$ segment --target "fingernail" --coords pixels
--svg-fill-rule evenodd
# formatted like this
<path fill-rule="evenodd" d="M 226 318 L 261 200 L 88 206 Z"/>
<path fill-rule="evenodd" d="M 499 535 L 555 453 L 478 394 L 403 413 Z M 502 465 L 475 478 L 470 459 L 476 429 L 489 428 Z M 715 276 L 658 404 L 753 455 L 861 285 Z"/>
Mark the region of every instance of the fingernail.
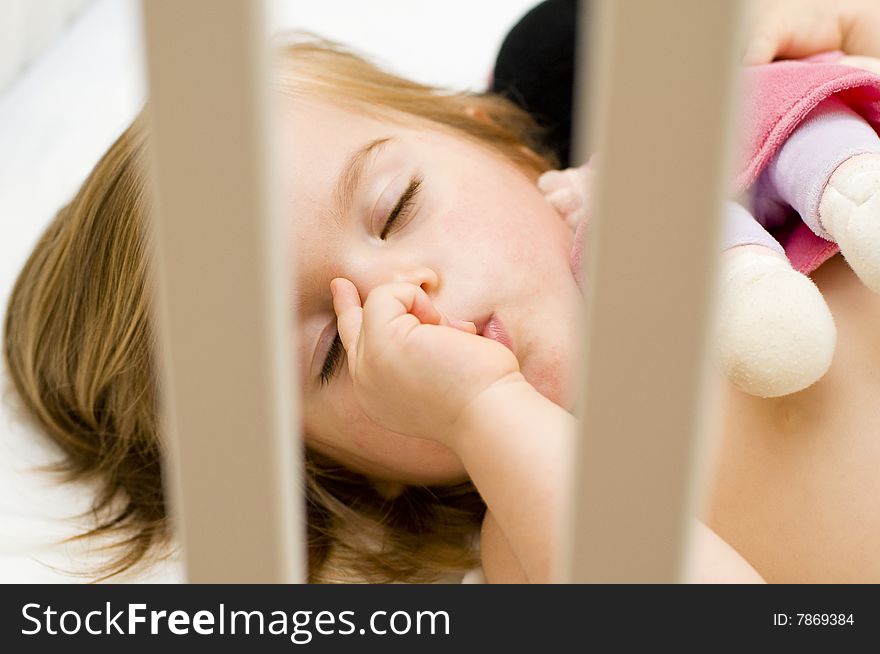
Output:
<path fill-rule="evenodd" d="M 461 330 L 470 332 L 476 334 L 476 327 L 473 322 L 456 319 L 451 319 L 455 327 Z"/>
<path fill-rule="evenodd" d="M 335 282 L 336 280 L 335 279 L 331 281 L 330 286 L 331 296 L 335 298 L 336 292 L 336 286 Z"/>

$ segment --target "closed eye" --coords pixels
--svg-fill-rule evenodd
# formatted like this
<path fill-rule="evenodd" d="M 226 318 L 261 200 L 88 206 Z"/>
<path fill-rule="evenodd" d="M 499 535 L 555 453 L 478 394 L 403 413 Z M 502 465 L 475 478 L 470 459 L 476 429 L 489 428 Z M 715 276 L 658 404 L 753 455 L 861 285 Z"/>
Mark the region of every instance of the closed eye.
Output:
<path fill-rule="evenodd" d="M 409 184 L 390 213 L 379 237 L 384 240 L 398 222 L 406 218 L 412 210 L 422 185 L 423 179 L 422 175 L 416 175 L 411 179 Z M 329 349 L 320 374 L 321 385 L 327 385 L 337 373 L 345 354 L 338 331 Z"/>
<path fill-rule="evenodd" d="M 405 218 L 411 211 L 422 185 L 423 179 L 421 175 L 416 175 L 411 179 L 407 188 L 401 195 L 397 203 L 390 213 L 388 218 L 380 234 L 380 239 L 384 240 L 391 231 L 394 226 L 401 219 Z"/>
<path fill-rule="evenodd" d="M 330 347 L 320 374 L 321 386 L 328 384 L 337 371 L 343 358 L 344 351 L 338 331 Z"/>

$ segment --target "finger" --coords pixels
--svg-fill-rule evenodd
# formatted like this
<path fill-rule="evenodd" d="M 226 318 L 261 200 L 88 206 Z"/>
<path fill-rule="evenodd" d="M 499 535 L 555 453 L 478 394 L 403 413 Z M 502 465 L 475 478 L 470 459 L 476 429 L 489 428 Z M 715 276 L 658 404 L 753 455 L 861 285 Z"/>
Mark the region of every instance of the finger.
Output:
<path fill-rule="evenodd" d="M 421 287 L 411 283 L 397 282 L 377 287 L 371 292 L 364 303 L 363 332 L 370 340 L 387 338 L 387 327 L 393 324 L 402 329 L 411 329 L 421 324 L 431 324 L 438 325 L 442 323 L 443 316 L 432 304 L 429 297 Z"/>
<path fill-rule="evenodd" d="M 458 330 L 474 334 L 476 334 L 476 327 L 474 323 L 469 321 L 466 321 L 451 317 L 439 311 L 440 315 L 440 320 L 439 325 L 451 327 Z"/>
<path fill-rule="evenodd" d="M 434 305 L 427 293 L 420 286 L 413 284 L 404 284 L 412 289 L 412 295 L 406 297 L 411 298 L 412 302 L 407 308 L 407 312 L 414 316 L 423 324 L 446 325 L 450 324 L 448 318 L 441 313 Z"/>
<path fill-rule="evenodd" d="M 758 35 L 752 39 L 748 44 L 743 59 L 743 64 L 748 66 L 766 64 L 772 62 L 776 55 L 776 42 L 767 35 Z"/>
<path fill-rule="evenodd" d="M 334 311 L 337 316 L 337 329 L 345 351 L 350 354 L 356 350 L 361 330 L 363 318 L 363 310 L 357 289 L 352 282 L 344 278 L 335 278 L 330 285 Z M 351 362 L 355 357 L 348 357 Z"/>
<path fill-rule="evenodd" d="M 411 322 L 410 326 L 414 328 L 418 324 L 433 324 L 450 327 L 471 334 L 477 334 L 476 325 L 472 322 L 450 317 L 437 310 L 424 290 L 414 284 L 400 283 L 381 287 L 372 293 L 363 307 L 369 317 L 365 319 L 370 324 L 384 320 L 386 324 L 402 318 L 406 321 L 406 316 L 413 316 L 416 320 Z"/>
<path fill-rule="evenodd" d="M 439 322 L 435 323 L 433 321 L 433 313 L 431 313 L 431 320 L 420 320 L 421 323 L 426 324 L 438 324 L 438 325 L 451 327 L 458 330 L 473 334 L 477 333 L 476 325 L 472 322 L 450 317 L 443 313 L 438 311 L 440 318 Z M 415 315 L 412 311 L 411 314 Z"/>
<path fill-rule="evenodd" d="M 476 326 L 473 322 L 461 320 L 453 318 L 448 318 L 449 326 L 462 331 L 476 335 L 477 331 Z"/>
<path fill-rule="evenodd" d="M 839 11 L 831 2 L 826 5 L 817 4 L 799 13 L 796 9 L 796 2 L 791 2 L 784 10 L 780 4 L 775 10 L 764 14 L 760 13 L 760 5 L 752 6 L 759 11 L 751 19 L 752 27 L 743 59 L 746 65 L 766 64 L 778 59 L 797 59 L 823 52 L 841 49 L 845 41 L 845 27 Z"/>
<path fill-rule="evenodd" d="M 745 19 L 747 37 L 744 44 L 742 63 L 749 66 L 771 63 L 777 55 L 780 40 L 783 33 L 790 30 L 786 26 L 787 22 L 785 9 L 780 7 L 779 3 L 775 6 L 770 6 L 765 2 L 758 2 L 753 0 L 747 4 Z"/>

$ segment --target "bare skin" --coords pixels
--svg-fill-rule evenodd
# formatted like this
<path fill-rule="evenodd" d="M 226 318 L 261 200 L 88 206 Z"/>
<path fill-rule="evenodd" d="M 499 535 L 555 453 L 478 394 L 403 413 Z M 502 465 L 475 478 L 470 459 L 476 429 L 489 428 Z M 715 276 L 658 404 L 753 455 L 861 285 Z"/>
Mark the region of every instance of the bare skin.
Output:
<path fill-rule="evenodd" d="M 705 514 L 699 517 L 714 533 L 696 523 L 695 540 L 697 546 L 687 579 L 701 583 L 875 583 L 880 581 L 880 501 L 880 478 L 876 473 L 880 454 L 880 329 L 880 297 L 867 289 L 838 254 L 811 276 L 825 297 L 838 326 L 838 345 L 832 366 L 821 380 L 804 391 L 781 398 L 763 399 L 740 392 L 728 384 L 724 400 L 721 441 L 715 461 Z M 483 528 L 484 571 L 491 582 L 518 583 L 527 578 L 494 518 L 489 514 Z"/>
<path fill-rule="evenodd" d="M 838 328 L 838 344 L 831 368 L 819 382 L 800 392 L 780 398 L 760 399 L 727 387 L 723 430 L 704 522 L 734 548 L 770 583 L 880 583 L 880 477 L 877 473 L 880 446 L 880 297 L 866 289 L 839 254 L 811 275 L 827 301 Z"/>
<path fill-rule="evenodd" d="M 880 43 L 876 37 L 880 32 L 880 6 L 873 0 L 752 0 L 748 4 L 747 20 L 748 36 L 743 62 L 748 65 L 768 63 L 775 59 L 795 59 L 826 51 L 842 50 L 850 54 L 880 57 Z"/>

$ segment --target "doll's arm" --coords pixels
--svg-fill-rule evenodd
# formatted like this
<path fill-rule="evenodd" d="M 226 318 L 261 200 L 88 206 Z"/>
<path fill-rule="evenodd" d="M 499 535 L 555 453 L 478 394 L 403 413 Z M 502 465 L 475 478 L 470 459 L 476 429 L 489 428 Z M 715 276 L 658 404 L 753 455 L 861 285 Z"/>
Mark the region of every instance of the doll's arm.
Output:
<path fill-rule="evenodd" d="M 581 223 L 588 222 L 591 191 L 595 174 L 596 156 L 594 155 L 585 165 L 560 170 L 550 170 L 541 175 L 538 180 L 539 189 L 544 193 L 546 199 L 559 213 L 573 230 Z"/>
<path fill-rule="evenodd" d="M 793 269 L 781 246 L 749 212 L 739 204 L 731 202 L 726 205 L 724 217 L 724 234 L 717 308 L 715 342 L 720 364 L 729 381 L 740 390 L 761 397 L 777 397 L 804 389 L 822 377 L 830 365 L 836 344 L 836 330 L 832 316 L 819 290 L 809 278 Z"/>
<path fill-rule="evenodd" d="M 730 382 L 738 388 L 753 395 L 768 397 L 784 395 L 806 388 L 822 376 L 830 364 L 836 341 L 836 332 L 830 312 L 818 290 L 809 278 L 793 270 L 781 246 L 742 205 L 730 202 L 725 206 L 721 286 L 719 293 L 716 346 L 720 365 Z M 593 172 L 589 166 L 545 173 L 537 182 L 547 199 L 571 226 L 588 219 L 590 187 Z M 578 226 L 571 258 L 572 272 L 580 285 L 583 273 L 579 258 L 583 250 L 584 222 Z M 781 207 L 779 199 L 766 198 L 765 206 Z"/>

